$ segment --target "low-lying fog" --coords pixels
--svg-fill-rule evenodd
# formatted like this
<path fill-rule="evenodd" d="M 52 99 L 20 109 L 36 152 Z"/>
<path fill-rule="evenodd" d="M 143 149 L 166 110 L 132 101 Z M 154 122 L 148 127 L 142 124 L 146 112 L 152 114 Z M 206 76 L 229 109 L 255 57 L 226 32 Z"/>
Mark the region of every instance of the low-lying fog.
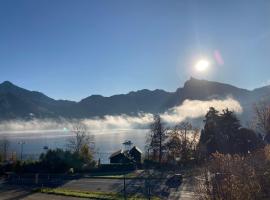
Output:
<path fill-rule="evenodd" d="M 6 137 L 10 142 L 10 152 L 15 151 L 19 156 L 20 152 L 19 140 L 25 142 L 23 153 L 25 159 L 30 157 L 37 158 L 40 153 L 44 152 L 43 147 L 47 146 L 50 148 L 66 148 L 67 139 L 72 136 L 72 128 L 73 124 L 78 122 L 78 120 L 69 120 L 61 119 L 62 120 L 42 119 L 34 119 L 29 121 L 15 120 L 4 121 L 0 122 L 0 139 Z M 153 115 L 149 113 L 141 113 L 137 116 L 130 116 L 126 115 L 112 116 L 108 115 L 102 118 L 95 118 L 79 120 L 81 123 L 85 124 L 91 134 L 93 134 L 95 139 L 95 157 L 100 158 L 103 163 L 108 162 L 108 158 L 111 153 L 123 147 L 122 144 L 125 140 L 131 140 L 135 146 L 136 145 L 143 150 L 148 127 L 153 119 Z M 192 120 L 204 117 L 209 107 L 215 107 L 218 111 L 226 108 L 233 110 L 237 113 L 242 113 L 242 108 L 240 103 L 232 98 L 229 97 L 223 100 L 210 100 L 206 101 L 192 100 L 185 100 L 181 105 L 171 108 L 167 112 L 159 114 L 166 124 L 171 125 L 187 120 L 192 121 Z M 202 127 L 202 119 L 200 122 L 196 121 L 196 127 Z"/>

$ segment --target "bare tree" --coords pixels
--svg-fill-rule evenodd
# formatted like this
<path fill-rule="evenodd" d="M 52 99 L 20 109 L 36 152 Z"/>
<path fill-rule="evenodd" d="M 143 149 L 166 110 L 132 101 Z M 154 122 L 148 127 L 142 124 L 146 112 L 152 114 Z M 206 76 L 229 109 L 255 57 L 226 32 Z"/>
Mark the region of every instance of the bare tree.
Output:
<path fill-rule="evenodd" d="M 77 153 L 85 152 L 87 147 L 89 150 L 93 147 L 90 145 L 94 144 L 94 139 L 93 135 L 90 135 L 87 129 L 86 125 L 83 124 L 79 122 L 77 123 L 75 123 L 72 128 L 72 132 L 74 133 L 74 136 L 69 139 L 68 142 L 67 146 L 72 152 Z"/>
<path fill-rule="evenodd" d="M 169 139 L 167 143 L 166 144 L 168 151 L 168 153 L 175 161 L 176 157 L 180 158 L 181 156 L 181 160 L 185 162 L 194 154 L 198 143 L 199 137 L 199 130 L 192 127 L 192 125 L 188 122 L 182 122 L 174 127 L 169 133 Z"/>
<path fill-rule="evenodd" d="M 172 130 L 168 131 L 168 141 L 166 143 L 166 147 L 168 158 L 167 156 L 168 161 L 170 161 L 174 162 L 180 157 L 182 149 L 182 141 L 180 137 L 179 136 L 179 131 L 176 125 Z"/>
<path fill-rule="evenodd" d="M 255 125 L 258 130 L 266 135 L 270 134 L 270 105 L 265 103 L 266 102 L 261 102 L 256 104 L 255 104 L 254 108 L 255 112 Z"/>
<path fill-rule="evenodd" d="M 181 123 L 177 126 L 176 126 L 180 134 L 179 135 L 180 139 L 181 137 L 182 143 L 182 156 L 183 160 L 185 160 L 186 161 L 188 156 L 187 153 L 188 155 L 189 145 L 189 140 L 187 135 L 189 130 L 190 132 L 192 128 L 192 125 L 188 122 L 183 122 Z"/>
<path fill-rule="evenodd" d="M 4 161 L 7 160 L 7 156 L 10 143 L 8 139 L 5 137 L 3 137 L 0 141 L 0 154 L 1 154 Z"/>
<path fill-rule="evenodd" d="M 163 152 L 165 149 L 166 148 L 165 143 L 167 137 L 166 130 L 162 121 L 159 115 L 156 115 L 155 114 L 153 123 L 150 126 L 150 134 L 148 135 L 147 142 L 148 149 L 151 150 L 153 154 L 153 157 L 155 160 L 158 154 L 158 160 L 159 164 L 160 164 L 162 160 Z"/>

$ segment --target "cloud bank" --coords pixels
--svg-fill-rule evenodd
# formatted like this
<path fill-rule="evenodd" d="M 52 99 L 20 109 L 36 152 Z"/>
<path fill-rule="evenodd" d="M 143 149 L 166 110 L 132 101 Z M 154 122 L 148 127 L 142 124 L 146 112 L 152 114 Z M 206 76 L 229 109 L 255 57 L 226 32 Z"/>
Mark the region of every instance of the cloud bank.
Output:
<path fill-rule="evenodd" d="M 168 111 L 163 114 L 160 115 L 163 119 L 163 120 L 169 123 L 177 123 L 183 121 L 187 119 L 193 119 L 205 116 L 205 115 L 210 107 L 213 107 L 219 111 L 223 111 L 222 110 L 227 108 L 236 112 L 237 113 L 242 113 L 243 111 L 242 107 L 241 107 L 240 103 L 232 98 L 228 98 L 224 100 L 217 100 L 215 99 L 206 101 L 194 100 L 185 100 L 182 105 L 169 109 Z"/>
<path fill-rule="evenodd" d="M 220 100 L 215 99 L 206 101 L 194 100 L 186 100 L 180 105 L 172 108 L 165 112 L 160 114 L 161 118 L 167 123 L 171 124 L 175 124 L 188 119 L 194 119 L 199 118 L 204 116 L 209 108 L 210 107 L 214 107 L 220 111 L 223 109 L 227 108 L 241 114 L 242 110 L 240 103 L 232 98 L 226 98 L 228 99 Z M 114 116 L 108 115 L 100 118 L 83 119 L 79 121 L 87 126 L 90 130 L 101 131 L 111 129 L 124 129 L 147 128 L 153 119 L 153 114 L 147 113 L 141 113 L 137 116 L 133 116 L 123 115 Z M 35 132 L 58 131 L 63 131 L 72 130 L 72 125 L 78 121 L 70 120 L 61 119 L 63 120 L 41 119 L 34 119 L 30 121 L 13 120 L 0 122 L 0 133 L 12 133 L 29 132 L 27 133 Z"/>

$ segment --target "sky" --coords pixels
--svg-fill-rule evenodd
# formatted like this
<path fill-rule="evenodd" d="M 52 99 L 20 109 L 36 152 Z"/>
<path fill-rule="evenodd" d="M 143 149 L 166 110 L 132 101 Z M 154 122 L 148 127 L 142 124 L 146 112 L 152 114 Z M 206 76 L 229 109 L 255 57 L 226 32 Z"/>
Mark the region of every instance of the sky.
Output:
<path fill-rule="evenodd" d="M 56 99 L 63 99 L 78 100 L 93 94 L 100 94 L 105 96 L 143 89 L 162 89 L 173 92 L 192 76 L 196 78 L 211 80 L 228 83 L 244 88 L 251 89 L 265 85 L 270 84 L 270 0 L 229 0 L 225 1 L 209 0 L 175 0 L 166 1 L 154 0 L 46 0 L 41 1 L 33 0 L 0 0 L 0 82 L 8 80 L 24 88 L 41 92 Z M 208 69 L 204 71 L 195 70 L 196 63 L 203 59 L 209 63 Z"/>

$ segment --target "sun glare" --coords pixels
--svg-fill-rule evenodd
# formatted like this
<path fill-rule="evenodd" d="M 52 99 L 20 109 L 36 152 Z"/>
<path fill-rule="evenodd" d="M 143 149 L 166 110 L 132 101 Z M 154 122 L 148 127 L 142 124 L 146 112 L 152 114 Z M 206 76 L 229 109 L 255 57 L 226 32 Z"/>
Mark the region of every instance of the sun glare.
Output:
<path fill-rule="evenodd" d="M 199 60 L 196 64 L 195 67 L 196 71 L 201 72 L 203 72 L 207 70 L 210 64 L 209 61 L 202 59 L 203 60 Z"/>

